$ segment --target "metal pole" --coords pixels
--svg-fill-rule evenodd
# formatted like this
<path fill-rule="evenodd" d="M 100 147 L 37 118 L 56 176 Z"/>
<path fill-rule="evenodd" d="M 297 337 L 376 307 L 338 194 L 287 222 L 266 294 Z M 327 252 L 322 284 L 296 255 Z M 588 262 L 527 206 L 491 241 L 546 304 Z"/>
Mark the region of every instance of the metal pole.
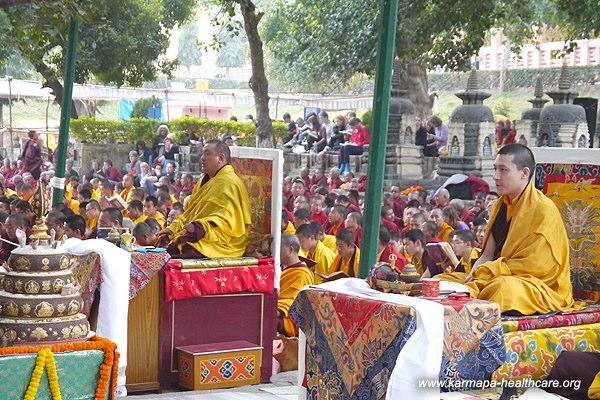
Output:
<path fill-rule="evenodd" d="M 49 96 L 47 99 L 47 103 L 45 116 L 46 122 L 46 131 L 50 130 L 49 129 L 49 113 L 50 101 L 51 101 Z"/>
<path fill-rule="evenodd" d="M 365 204 L 365 215 L 363 227 L 363 241 L 361 247 L 361 253 L 359 269 L 359 278 L 366 278 L 370 268 L 377 260 L 378 240 L 380 225 L 381 201 L 383 186 L 384 168 L 386 153 L 389 107 L 391 88 L 392 66 L 395 46 L 396 26 L 398 15 L 398 0 L 382 0 L 382 6 L 380 10 L 380 32 L 377 56 L 377 68 L 375 78 L 375 89 L 373 101 L 373 122 L 369 150 L 369 158 Z"/>
<path fill-rule="evenodd" d="M 58 148 L 55 177 L 65 178 L 66 160 L 68 148 L 69 131 L 72 103 L 72 95 L 74 79 L 76 58 L 76 51 L 78 39 L 78 35 L 79 21 L 78 17 L 74 17 L 70 20 L 69 29 L 64 84 L 60 123 Z M 64 194 L 64 188 L 53 188 L 53 205 L 62 202 Z"/>
<path fill-rule="evenodd" d="M 13 79 L 13 77 L 11 76 L 7 76 L 7 78 L 9 89 L 9 124 L 10 146 L 10 157 L 8 157 L 12 160 L 14 156 L 13 131 L 13 127 L 12 106 L 12 90 L 11 83 Z"/>
<path fill-rule="evenodd" d="M 165 89 L 166 106 L 167 116 L 167 122 L 170 122 L 169 102 L 168 95 L 169 91 L 168 87 L 167 89 Z"/>

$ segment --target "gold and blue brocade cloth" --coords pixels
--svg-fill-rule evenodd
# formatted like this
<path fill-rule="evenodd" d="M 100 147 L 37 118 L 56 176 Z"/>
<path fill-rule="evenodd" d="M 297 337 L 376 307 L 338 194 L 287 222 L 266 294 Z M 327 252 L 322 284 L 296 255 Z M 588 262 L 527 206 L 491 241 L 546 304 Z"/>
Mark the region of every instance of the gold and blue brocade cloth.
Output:
<path fill-rule="evenodd" d="M 337 399 L 379 399 L 384 397 L 390 377 L 399 353 L 416 328 L 416 313 L 411 307 L 379 300 L 369 299 L 327 291 L 308 289 L 300 292 L 289 313 L 307 336 L 306 372 L 304 382 L 310 399 L 332 398 Z M 444 330 L 442 364 L 440 370 L 440 380 L 488 380 L 494 371 L 505 361 L 505 345 L 498 304 L 468 298 L 467 300 L 445 300 L 441 302 L 444 307 Z"/>
<path fill-rule="evenodd" d="M 94 400 L 99 377 L 99 367 L 103 363 L 105 355 L 103 350 L 83 350 L 63 353 L 58 352 L 54 353 L 61 395 L 62 399 L 77 400 Z M 8 400 L 24 398 L 38 355 L 38 353 L 16 355 L 0 356 L 0 371 L 6 371 L 0 375 L 0 398 Z M 44 369 L 39 385 L 36 400 L 51 400 L 52 398 L 48 385 L 47 370 Z M 109 398 L 108 390 L 105 399 Z"/>

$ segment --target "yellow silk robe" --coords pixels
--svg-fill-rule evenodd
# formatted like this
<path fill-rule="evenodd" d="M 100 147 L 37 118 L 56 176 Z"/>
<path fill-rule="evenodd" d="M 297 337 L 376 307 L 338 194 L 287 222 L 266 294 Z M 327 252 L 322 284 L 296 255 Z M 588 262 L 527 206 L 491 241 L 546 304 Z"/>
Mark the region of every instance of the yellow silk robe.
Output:
<path fill-rule="evenodd" d="M 288 224 L 283 232 L 285 234 L 294 234 L 296 233 L 296 229 L 295 228 L 291 222 L 288 222 Z"/>
<path fill-rule="evenodd" d="M 145 221 L 148 217 L 144 214 L 141 215 L 141 216 L 134 221 L 133 220 L 134 225 L 136 225 L 140 223 Z"/>
<path fill-rule="evenodd" d="M 129 203 L 131 200 L 130 196 L 131 192 L 134 188 L 134 187 L 130 188 L 124 188 L 119 194 L 123 200 L 127 203 Z"/>
<path fill-rule="evenodd" d="M 154 219 L 160 224 L 161 228 L 164 228 L 166 223 L 166 221 L 165 217 L 161 212 L 157 211 L 156 211 L 154 215 L 150 216 L 147 216 L 147 218 L 152 218 Z"/>
<path fill-rule="evenodd" d="M 318 263 L 314 267 L 314 271 L 323 275 L 328 275 L 331 271 L 331 266 L 336 256 L 334 252 L 333 252 L 322 243 L 323 242 L 318 241 L 314 252 L 309 253 L 302 250 L 300 250 L 299 255 L 310 259 Z M 315 281 L 317 284 L 322 283 L 322 278 L 315 274 Z"/>
<path fill-rule="evenodd" d="M 77 215 L 79 210 L 79 201 L 71 199 L 68 205 L 66 206 L 70 209 Z"/>
<path fill-rule="evenodd" d="M 581 307 L 582 303 L 575 303 L 573 298 L 569 264 L 569 242 L 562 218 L 555 204 L 538 190 L 530 182 L 515 205 L 511 206 L 512 216 L 506 240 L 498 259 L 481 264 L 473 273 L 473 280 L 467 284 L 473 297 L 498 303 L 502 312 L 514 310 L 526 315 L 576 309 Z M 484 252 L 491 231 L 503 201 L 497 201 L 492 210 L 483 245 Z"/>
<path fill-rule="evenodd" d="M 289 309 L 296 298 L 300 290 L 305 286 L 314 284 L 314 275 L 310 269 L 302 264 L 302 266 L 297 266 L 286 268 L 282 271 L 280 282 L 280 291 L 278 297 L 277 309 L 282 311 L 284 317 L 283 319 L 284 329 L 287 335 L 297 337 L 298 335 L 298 329 L 296 323 L 289 315 Z"/>
<path fill-rule="evenodd" d="M 336 240 L 335 236 L 326 234 L 324 234 L 323 243 L 326 247 L 333 251 L 336 255 L 337 253 Z"/>
<path fill-rule="evenodd" d="M 216 175 L 203 184 L 204 179 L 197 183 L 185 208 L 185 212 L 181 215 L 167 228 L 175 234 L 173 241 L 187 232 L 183 228 L 187 223 L 200 222 L 206 233 L 200 241 L 187 243 L 202 254 L 210 258 L 235 258 L 243 255 L 249 242 L 251 222 L 250 200 L 245 185 L 235 172 L 231 165 L 226 165 L 218 171 Z M 181 243 L 177 246 L 181 249 L 185 243 Z"/>
<path fill-rule="evenodd" d="M 330 273 L 335 273 L 333 272 L 341 271 L 352 277 L 358 277 L 359 266 L 360 256 L 360 252 L 359 248 L 355 246 L 355 251 L 354 258 L 346 261 L 338 254 L 334 260 L 331 268 Z M 350 261 L 353 261 L 352 265 L 350 265 Z"/>
<path fill-rule="evenodd" d="M 441 228 L 440 228 L 437 236 L 441 241 L 448 242 L 449 236 L 449 235 L 454 229 L 449 225 L 445 222 L 444 222 Z"/>
<path fill-rule="evenodd" d="M 600 373 L 598 373 L 595 377 L 588 390 L 588 397 L 591 399 L 600 399 Z"/>

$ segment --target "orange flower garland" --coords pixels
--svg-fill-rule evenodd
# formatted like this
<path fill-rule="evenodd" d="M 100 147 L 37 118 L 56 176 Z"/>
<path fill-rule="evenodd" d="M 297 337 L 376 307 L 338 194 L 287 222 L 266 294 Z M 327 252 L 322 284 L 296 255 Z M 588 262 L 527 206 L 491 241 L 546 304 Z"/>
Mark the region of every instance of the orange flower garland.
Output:
<path fill-rule="evenodd" d="M 412 186 L 402 191 L 401 192 L 402 195 L 407 195 L 411 193 L 419 190 L 423 190 L 422 186 Z"/>
<path fill-rule="evenodd" d="M 100 377 L 98 381 L 95 396 L 95 400 L 103 400 L 107 392 L 109 379 L 110 381 L 110 398 L 113 398 L 116 390 L 118 371 L 118 364 L 119 354 L 116 350 L 116 344 L 107 339 L 95 336 L 88 341 L 84 342 L 77 342 L 62 344 L 57 344 L 50 346 L 25 346 L 0 348 L 0 356 L 7 355 L 44 353 L 44 360 L 48 358 L 47 349 L 49 349 L 51 358 L 53 353 L 60 352 L 67 352 L 87 350 L 102 350 L 105 355 L 103 364 L 100 365 Z M 50 388 L 53 395 L 57 392 L 52 390 L 52 382 Z M 55 365 L 53 370 L 56 371 Z M 60 397 L 60 390 L 58 394 Z"/>

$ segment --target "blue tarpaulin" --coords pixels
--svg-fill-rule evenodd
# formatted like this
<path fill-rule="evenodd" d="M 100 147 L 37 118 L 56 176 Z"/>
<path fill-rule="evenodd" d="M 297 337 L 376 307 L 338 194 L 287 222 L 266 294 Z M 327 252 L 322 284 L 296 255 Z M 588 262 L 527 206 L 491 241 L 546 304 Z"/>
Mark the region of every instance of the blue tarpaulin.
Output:
<path fill-rule="evenodd" d="M 119 100 L 119 121 L 126 121 L 131 119 L 131 115 L 135 102 L 131 100 Z M 161 120 L 165 120 L 165 101 L 161 101 L 161 108 L 149 108 L 147 118 Z"/>

